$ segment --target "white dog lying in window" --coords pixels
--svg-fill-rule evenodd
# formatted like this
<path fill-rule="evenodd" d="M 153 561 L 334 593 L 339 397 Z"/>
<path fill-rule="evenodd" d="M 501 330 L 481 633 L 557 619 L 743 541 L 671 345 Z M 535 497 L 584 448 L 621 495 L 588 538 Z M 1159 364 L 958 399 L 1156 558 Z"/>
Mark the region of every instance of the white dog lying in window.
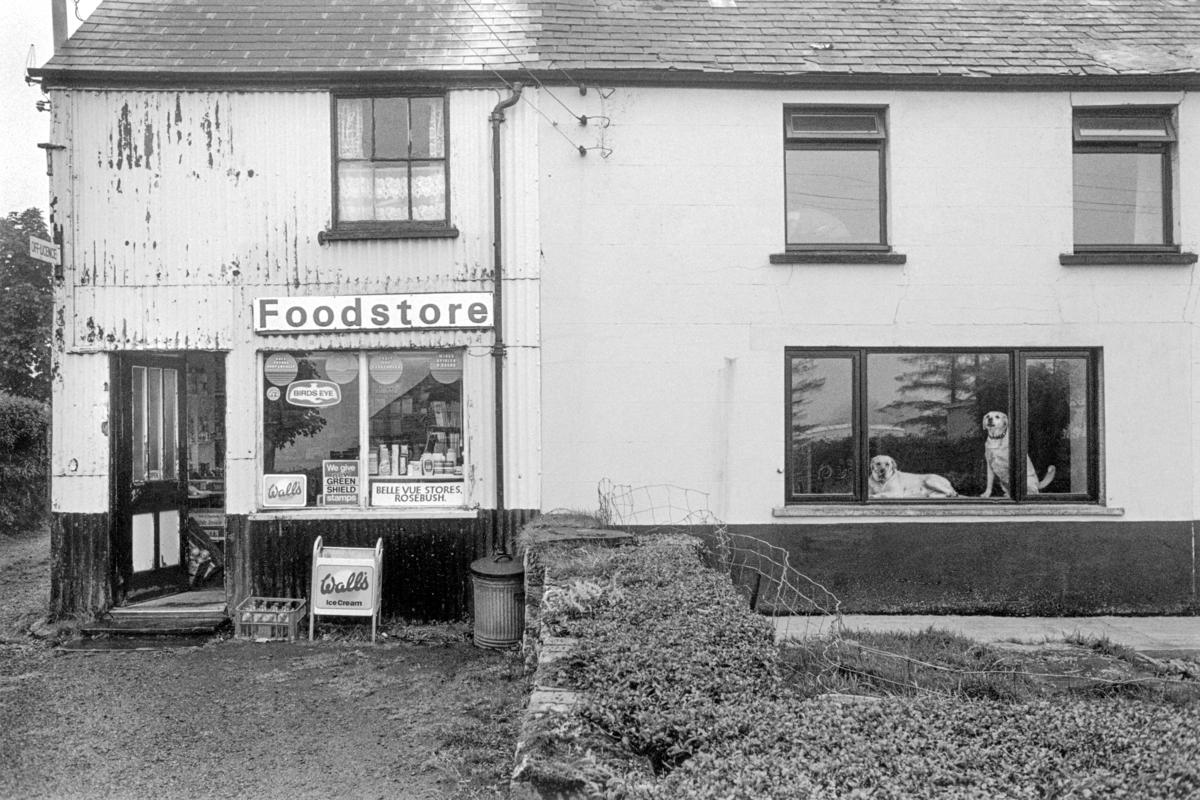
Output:
<path fill-rule="evenodd" d="M 912 498 L 916 497 L 933 498 L 957 497 L 958 493 L 945 477 L 935 474 L 926 474 L 910 473 L 899 471 L 895 460 L 891 456 L 879 455 L 871 459 L 868 482 L 869 496 L 883 498 Z"/>
<path fill-rule="evenodd" d="M 1011 479 L 1009 435 L 1009 417 L 1004 411 L 990 411 L 983 416 L 982 427 L 987 435 L 985 442 L 985 460 L 987 468 L 987 482 L 985 490 L 981 497 L 991 497 L 994 483 L 998 482 L 1005 497 L 1011 497 L 1010 486 Z M 1030 495 L 1037 494 L 1052 482 L 1057 469 L 1052 465 L 1047 468 L 1044 478 L 1039 480 L 1031 460 L 1027 456 L 1026 475 L 1026 492 Z"/>

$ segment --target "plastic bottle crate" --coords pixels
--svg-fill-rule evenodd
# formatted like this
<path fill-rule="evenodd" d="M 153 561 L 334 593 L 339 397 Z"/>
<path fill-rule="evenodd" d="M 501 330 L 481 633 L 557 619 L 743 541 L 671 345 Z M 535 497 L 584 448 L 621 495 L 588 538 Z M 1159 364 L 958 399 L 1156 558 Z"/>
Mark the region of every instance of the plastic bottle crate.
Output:
<path fill-rule="evenodd" d="M 307 616 L 307 601 L 302 599 L 261 597 L 251 597 L 245 599 L 238 605 L 235 617 L 235 637 L 258 641 L 293 641 L 297 639 L 301 621 Z"/>

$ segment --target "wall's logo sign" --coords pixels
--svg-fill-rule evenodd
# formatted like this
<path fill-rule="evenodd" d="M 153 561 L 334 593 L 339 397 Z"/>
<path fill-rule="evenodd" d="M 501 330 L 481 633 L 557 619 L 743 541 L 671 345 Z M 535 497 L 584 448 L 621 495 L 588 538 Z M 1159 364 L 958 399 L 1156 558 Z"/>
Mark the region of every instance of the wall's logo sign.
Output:
<path fill-rule="evenodd" d="M 286 401 L 292 405 L 307 407 L 322 407 L 335 406 L 341 402 L 341 391 L 339 386 L 331 381 L 313 379 L 294 382 L 289 385 L 287 390 Z"/>
<path fill-rule="evenodd" d="M 303 474 L 269 474 L 263 476 L 263 507 L 304 507 L 307 503 L 307 476 Z"/>

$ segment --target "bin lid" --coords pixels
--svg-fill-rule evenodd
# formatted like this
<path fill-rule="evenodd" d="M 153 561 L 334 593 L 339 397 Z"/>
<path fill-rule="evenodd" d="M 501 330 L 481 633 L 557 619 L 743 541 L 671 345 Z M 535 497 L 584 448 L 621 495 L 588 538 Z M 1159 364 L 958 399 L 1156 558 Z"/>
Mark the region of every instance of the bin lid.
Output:
<path fill-rule="evenodd" d="M 472 562 L 470 566 L 472 572 L 479 575 L 500 577 L 515 576 L 523 574 L 523 565 L 509 554 L 501 552 L 488 557 L 481 558 Z"/>

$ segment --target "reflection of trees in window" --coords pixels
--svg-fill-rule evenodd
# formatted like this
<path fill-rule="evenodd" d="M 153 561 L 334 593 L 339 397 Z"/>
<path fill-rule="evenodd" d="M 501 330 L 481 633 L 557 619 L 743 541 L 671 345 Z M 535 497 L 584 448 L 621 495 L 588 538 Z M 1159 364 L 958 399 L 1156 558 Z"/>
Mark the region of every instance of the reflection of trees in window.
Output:
<path fill-rule="evenodd" d="M 816 369 L 815 360 L 810 358 L 793 358 L 791 362 L 791 393 L 792 429 L 794 438 L 803 438 L 804 434 L 816 427 L 816 424 L 807 424 L 803 421 L 807 418 L 805 407 L 811 403 L 811 395 L 823 388 L 826 382 L 826 377 L 815 375 Z"/>
<path fill-rule="evenodd" d="M 1008 410 L 1009 367 L 1006 358 L 989 354 L 946 354 L 920 353 L 901 356 L 899 360 L 914 367 L 894 377 L 899 385 L 895 393 L 901 398 L 881 406 L 878 413 L 888 416 L 897 425 L 919 434 L 957 438 L 978 435 L 982 414 L 989 410 Z M 953 418 L 958 410 L 968 411 L 966 420 Z M 967 419 L 971 423 L 969 428 L 963 424 Z"/>
<path fill-rule="evenodd" d="M 877 354 L 870 357 L 873 367 L 867 378 L 877 381 L 890 379 L 896 384 L 890 395 L 894 398 L 871 413 L 870 455 L 884 454 L 894 457 L 903 471 L 935 473 L 946 477 L 960 494 L 982 493 L 986 476 L 983 457 L 981 419 L 988 410 L 1009 411 L 1009 360 L 1005 355 L 984 353 L 912 353 L 908 354 Z M 883 385 L 872 388 L 887 398 Z"/>
<path fill-rule="evenodd" d="M 264 472 L 269 473 L 274 472 L 276 452 L 294 444 L 298 438 L 315 436 L 323 430 L 327 422 L 319 409 L 294 406 L 281 397 L 278 401 L 266 403 L 266 415 L 264 430 L 267 445 L 264 455 Z M 298 370 L 296 380 L 306 380 L 320 377 L 317 367 L 311 360 L 302 357 L 298 359 Z"/>
<path fill-rule="evenodd" d="M 789 383 L 791 407 L 792 491 L 797 494 L 853 494 L 854 488 L 855 442 L 851 422 L 852 416 L 851 359 L 840 355 L 823 358 L 792 358 L 790 368 Z M 826 386 L 831 377 L 835 386 Z"/>

